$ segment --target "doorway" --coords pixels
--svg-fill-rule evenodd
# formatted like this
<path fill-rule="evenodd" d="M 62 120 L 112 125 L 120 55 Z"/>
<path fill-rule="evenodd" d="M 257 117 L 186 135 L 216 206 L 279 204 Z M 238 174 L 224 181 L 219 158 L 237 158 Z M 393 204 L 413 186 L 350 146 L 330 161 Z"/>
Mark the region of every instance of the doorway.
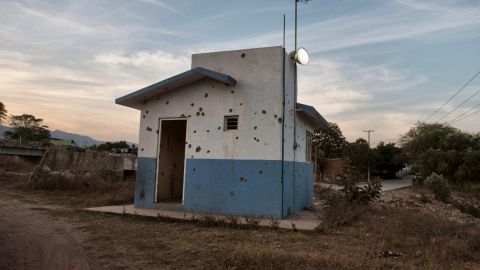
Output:
<path fill-rule="evenodd" d="M 156 198 L 156 202 L 182 202 L 183 197 L 185 152 L 186 130 L 187 121 L 183 119 L 161 119 L 159 124 L 160 128 L 159 150 L 158 154 Z"/>

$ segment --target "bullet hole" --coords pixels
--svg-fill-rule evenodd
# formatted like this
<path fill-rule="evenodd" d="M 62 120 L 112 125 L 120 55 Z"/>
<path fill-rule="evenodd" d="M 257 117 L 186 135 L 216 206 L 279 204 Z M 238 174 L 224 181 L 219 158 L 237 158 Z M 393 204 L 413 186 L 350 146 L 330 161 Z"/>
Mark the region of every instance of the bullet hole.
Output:
<path fill-rule="evenodd" d="M 164 172 L 161 172 L 162 177 L 164 174 Z"/>
<path fill-rule="evenodd" d="M 247 179 L 242 176 L 241 178 L 240 176 L 240 181 L 243 182 L 247 182 Z"/>
<path fill-rule="evenodd" d="M 282 124 L 282 118 L 280 117 L 277 119 L 279 124 Z"/>
<path fill-rule="evenodd" d="M 191 114 L 189 114 L 188 117 L 191 117 Z"/>
<path fill-rule="evenodd" d="M 191 148 L 193 146 L 190 144 L 189 143 L 188 148 Z"/>
<path fill-rule="evenodd" d="M 157 128 L 156 133 L 159 134 L 159 130 Z"/>
<path fill-rule="evenodd" d="M 197 112 L 196 115 L 199 116 L 200 116 L 200 112 Z"/>
<path fill-rule="evenodd" d="M 256 139 L 258 138 L 254 137 L 254 141 L 258 140 Z"/>
<path fill-rule="evenodd" d="M 189 142 L 185 142 L 186 146 L 188 143 Z"/>
<path fill-rule="evenodd" d="M 144 148 L 141 148 L 141 151 L 144 151 Z"/>
<path fill-rule="evenodd" d="M 191 103 L 192 108 L 194 105 L 194 103 Z"/>
<path fill-rule="evenodd" d="M 242 104 L 244 103 L 240 103 L 240 106 L 244 105 Z"/>
<path fill-rule="evenodd" d="M 146 110 L 146 114 L 150 113 L 148 112 L 150 111 Z"/>
<path fill-rule="evenodd" d="M 255 115 L 258 113 L 254 112 L 254 116 Z"/>
<path fill-rule="evenodd" d="M 193 168 L 193 171 L 196 171 L 196 168 Z"/>
<path fill-rule="evenodd" d="M 277 118 L 277 115 L 275 113 L 274 118 Z"/>
<path fill-rule="evenodd" d="M 265 146 L 267 146 L 267 143 L 264 143 Z"/>
<path fill-rule="evenodd" d="M 235 93 L 233 92 L 235 91 L 231 90 L 231 94 Z"/>
<path fill-rule="evenodd" d="M 208 93 L 205 93 L 204 96 L 206 99 L 208 97 Z M 212 84 L 212 89 L 214 87 Z"/>
<path fill-rule="evenodd" d="M 265 161 L 264 164 L 267 165 L 268 165 L 268 161 Z"/>
<path fill-rule="evenodd" d="M 263 174 L 263 171 L 261 170 L 260 169 L 259 174 Z"/>
<path fill-rule="evenodd" d="M 204 110 L 203 109 L 202 107 L 199 107 L 199 110 L 200 112 Z"/>
<path fill-rule="evenodd" d="M 185 118 L 186 116 L 187 115 L 183 114 L 179 117 Z"/>
<path fill-rule="evenodd" d="M 266 114 L 266 111 L 264 110 L 262 110 L 262 114 Z"/>
<path fill-rule="evenodd" d="M 145 114 L 141 117 L 145 118 L 146 117 Z"/>
<path fill-rule="evenodd" d="M 207 150 L 207 153 L 210 153 L 210 150 Z"/>
<path fill-rule="evenodd" d="M 235 193 L 231 191 L 230 194 L 230 196 L 235 196 Z"/>
<path fill-rule="evenodd" d="M 196 133 L 196 130 L 194 130 L 193 133 Z"/>
<path fill-rule="evenodd" d="M 206 132 L 209 133 L 209 130 L 207 128 Z"/>
<path fill-rule="evenodd" d="M 233 112 L 233 109 L 230 108 L 229 111 L 230 113 Z"/>
<path fill-rule="evenodd" d="M 237 136 L 236 139 L 237 140 L 240 138 Z"/>
<path fill-rule="evenodd" d="M 147 126 L 146 130 L 148 131 L 152 131 L 152 128 L 151 128 Z"/>
<path fill-rule="evenodd" d="M 257 128 L 257 126 L 254 126 L 255 131 Z"/>
<path fill-rule="evenodd" d="M 245 58 L 245 53 L 242 53 L 241 56 L 243 58 Z"/>
<path fill-rule="evenodd" d="M 169 103 L 169 101 L 166 101 L 166 105 L 170 104 Z"/>
<path fill-rule="evenodd" d="M 200 114 L 203 116 L 205 116 L 205 113 L 203 112 Z"/>
<path fill-rule="evenodd" d="M 221 127 L 219 125 L 218 130 L 221 130 Z"/>
<path fill-rule="evenodd" d="M 259 142 L 261 140 L 258 139 L 255 141 Z"/>
<path fill-rule="evenodd" d="M 194 155 L 191 155 L 191 158 L 194 158 Z"/>
<path fill-rule="evenodd" d="M 198 152 L 202 151 L 201 150 L 201 147 L 199 146 L 198 145 L 195 151 Z"/>

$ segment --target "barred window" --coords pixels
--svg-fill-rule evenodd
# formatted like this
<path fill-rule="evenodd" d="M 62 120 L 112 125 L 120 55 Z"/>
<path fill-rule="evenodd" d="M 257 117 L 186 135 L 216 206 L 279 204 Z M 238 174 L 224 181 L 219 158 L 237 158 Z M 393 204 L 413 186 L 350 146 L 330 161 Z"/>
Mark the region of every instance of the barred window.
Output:
<path fill-rule="evenodd" d="M 306 151 L 306 156 L 305 158 L 306 162 L 312 162 L 312 157 L 313 139 L 313 135 L 311 132 L 307 131 L 306 132 L 306 148 L 305 153 Z"/>
<path fill-rule="evenodd" d="M 238 130 L 238 119 L 239 119 L 238 115 L 234 115 L 236 116 L 225 116 L 224 119 L 224 129 L 225 131 L 230 130 Z"/>

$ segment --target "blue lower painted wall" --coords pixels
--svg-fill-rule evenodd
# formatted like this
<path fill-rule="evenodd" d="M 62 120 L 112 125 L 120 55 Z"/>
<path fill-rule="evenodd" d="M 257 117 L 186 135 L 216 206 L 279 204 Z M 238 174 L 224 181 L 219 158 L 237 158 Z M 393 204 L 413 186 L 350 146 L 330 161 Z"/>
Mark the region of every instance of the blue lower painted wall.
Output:
<path fill-rule="evenodd" d="M 134 204 L 135 208 L 153 208 L 154 203 L 156 179 L 156 174 L 157 160 L 154 158 L 137 157 L 137 167 L 135 189 Z"/>
<path fill-rule="evenodd" d="M 313 166 L 309 163 L 295 162 L 284 162 L 284 184 L 282 197 L 281 169 L 282 160 L 235 160 L 213 159 L 187 159 L 185 169 L 184 208 L 189 211 L 224 214 L 229 215 L 248 215 L 279 218 L 299 210 L 313 203 Z M 155 208 L 154 198 L 155 194 L 156 168 L 156 158 L 139 158 L 135 194 L 135 207 L 142 208 Z"/>

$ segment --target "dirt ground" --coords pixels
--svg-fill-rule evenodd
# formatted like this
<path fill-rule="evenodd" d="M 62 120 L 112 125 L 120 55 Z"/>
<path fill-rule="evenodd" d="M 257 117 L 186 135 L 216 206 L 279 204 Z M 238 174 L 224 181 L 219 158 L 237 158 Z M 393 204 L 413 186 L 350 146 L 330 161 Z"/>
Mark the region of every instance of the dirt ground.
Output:
<path fill-rule="evenodd" d="M 462 224 L 413 209 L 393 208 L 387 205 L 378 205 L 362 210 L 356 219 L 349 225 L 324 232 L 306 232 L 265 228 L 241 229 L 224 226 L 213 226 L 195 221 L 176 221 L 163 218 L 144 218 L 136 216 L 102 214 L 82 211 L 83 207 L 104 203 L 108 196 L 102 194 L 28 190 L 4 183 L 0 184 L 0 269 L 303 269 L 480 269 L 480 227 L 476 224 Z"/>
<path fill-rule="evenodd" d="M 83 249 L 80 235 L 71 227 L 69 223 L 56 219 L 37 211 L 34 205 L 11 198 L 2 197 L 0 201 L 0 269 L 8 270 L 12 269 L 38 269 L 42 270 L 57 269 L 73 269 L 77 270 L 86 269 L 92 269 L 90 262 Z"/>

